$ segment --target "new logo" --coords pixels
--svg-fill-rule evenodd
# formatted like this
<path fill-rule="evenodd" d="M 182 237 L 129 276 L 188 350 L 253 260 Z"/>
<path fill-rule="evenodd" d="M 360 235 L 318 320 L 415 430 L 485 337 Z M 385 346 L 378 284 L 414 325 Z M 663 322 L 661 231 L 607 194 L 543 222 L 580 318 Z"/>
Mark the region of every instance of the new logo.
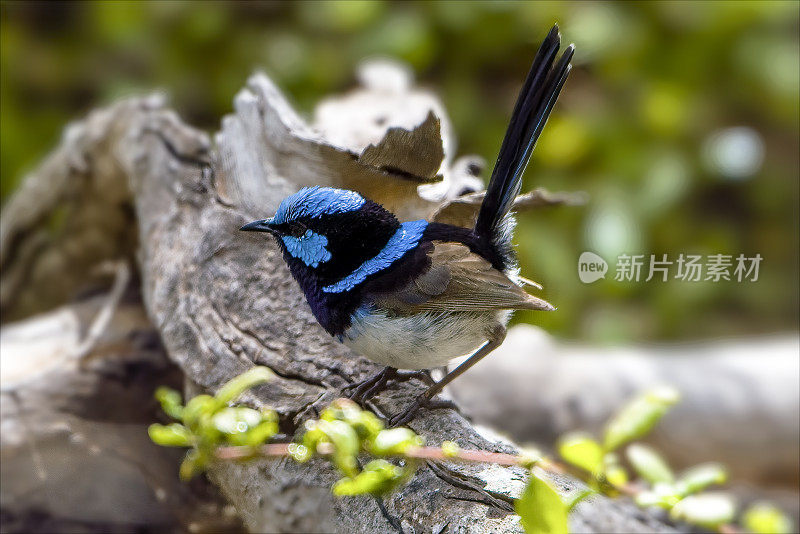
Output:
<path fill-rule="evenodd" d="M 586 284 L 592 283 L 604 277 L 608 270 L 608 265 L 605 260 L 593 252 L 585 251 L 580 256 L 578 262 L 578 275 L 581 281 Z"/>

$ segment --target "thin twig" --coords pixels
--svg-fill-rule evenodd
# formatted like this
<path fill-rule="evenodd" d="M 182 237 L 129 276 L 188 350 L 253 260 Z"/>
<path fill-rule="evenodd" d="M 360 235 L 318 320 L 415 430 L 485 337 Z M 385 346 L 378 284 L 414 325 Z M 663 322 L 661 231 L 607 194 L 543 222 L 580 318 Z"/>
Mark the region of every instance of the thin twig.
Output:
<path fill-rule="evenodd" d="M 126 260 L 117 260 L 119 261 L 104 263 L 99 267 L 98 271 L 112 272 L 115 276 L 112 287 L 108 294 L 104 303 L 90 325 L 86 335 L 79 345 L 67 358 L 80 361 L 85 358 L 95 347 L 108 326 L 128 285 L 130 278 L 130 268 Z"/>
<path fill-rule="evenodd" d="M 409 447 L 401 454 L 391 455 L 398 457 L 440 461 L 459 461 L 467 463 L 492 463 L 506 466 L 519 465 L 523 457 L 517 455 L 479 450 L 462 450 L 452 453 L 445 453 L 442 448 L 432 447 Z M 264 457 L 289 456 L 289 443 L 272 443 L 255 448 L 244 446 L 238 446 L 220 447 L 216 449 L 215 454 L 218 459 L 233 460 L 242 460 L 260 456 Z M 320 443 L 317 447 L 316 453 L 323 456 L 327 456 L 335 453 L 335 447 L 329 443 Z"/>
<path fill-rule="evenodd" d="M 505 466 L 521 465 L 530 461 L 525 456 L 481 450 L 471 450 L 459 449 L 455 451 L 446 453 L 442 448 L 434 447 L 419 447 L 413 446 L 408 448 L 402 453 L 391 455 L 395 457 L 437 461 L 450 461 L 468 463 L 489 463 Z M 255 448 L 243 446 L 218 447 L 214 455 L 220 460 L 244 460 L 259 457 L 272 458 L 289 456 L 290 443 L 272 443 Z M 556 474 L 562 474 L 571 471 L 562 463 L 548 459 L 542 458 L 535 462 L 536 466 L 549 473 Z M 614 487 L 621 493 L 627 496 L 634 497 L 642 491 L 633 483 L 626 484 Z M 320 456 L 330 456 L 336 451 L 332 443 L 319 443 L 316 452 Z M 741 530 L 733 524 L 724 524 L 717 527 L 717 531 L 721 534 L 742 534 Z"/>
<path fill-rule="evenodd" d="M 410 447 L 404 452 L 403 456 L 407 457 L 430 460 L 441 461 L 459 461 L 467 463 L 491 463 L 506 466 L 518 465 L 521 457 L 517 455 L 479 450 L 459 450 L 452 453 L 445 453 L 443 449 L 435 447 Z"/>
<path fill-rule="evenodd" d="M 284 457 L 289 456 L 289 449 L 290 443 L 273 443 L 262 445 L 256 448 L 245 446 L 240 446 L 218 447 L 215 451 L 216 458 L 223 460 L 242 460 L 251 459 L 257 457 Z"/>

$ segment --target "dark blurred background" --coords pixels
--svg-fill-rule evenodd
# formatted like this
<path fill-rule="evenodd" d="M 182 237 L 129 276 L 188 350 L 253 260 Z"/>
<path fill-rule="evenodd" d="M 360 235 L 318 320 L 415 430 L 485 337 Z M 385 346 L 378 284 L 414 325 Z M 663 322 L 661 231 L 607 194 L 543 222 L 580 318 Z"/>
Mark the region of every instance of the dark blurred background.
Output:
<path fill-rule="evenodd" d="M 588 191 L 591 199 L 586 207 L 545 210 L 522 218 L 517 236 L 525 275 L 544 284 L 546 296 L 560 311 L 535 320 L 555 335 L 597 343 L 705 339 L 798 329 L 798 235 L 800 116 L 800 5 L 796 2 L 644 2 L 640 3 L 534 2 L 295 2 L 291 3 L 133 2 L 44 3 L 3 1 L 0 28 L 0 171 L 2 199 L 6 199 L 29 169 L 55 145 L 66 123 L 117 97 L 161 88 L 188 122 L 214 131 L 252 70 L 265 70 L 302 112 L 309 114 L 320 97 L 353 88 L 356 64 L 369 56 L 389 56 L 409 63 L 421 84 L 440 95 L 455 126 L 459 154 L 475 153 L 494 161 L 513 103 L 538 43 L 555 20 L 560 24 L 565 41 L 577 43 L 575 68 L 526 173 L 526 187 Z M 725 254 L 763 257 L 758 282 L 615 282 L 613 268 L 618 254 Z M 607 279 L 585 286 L 577 278 L 577 258 L 583 250 L 595 251 L 611 263 Z"/>

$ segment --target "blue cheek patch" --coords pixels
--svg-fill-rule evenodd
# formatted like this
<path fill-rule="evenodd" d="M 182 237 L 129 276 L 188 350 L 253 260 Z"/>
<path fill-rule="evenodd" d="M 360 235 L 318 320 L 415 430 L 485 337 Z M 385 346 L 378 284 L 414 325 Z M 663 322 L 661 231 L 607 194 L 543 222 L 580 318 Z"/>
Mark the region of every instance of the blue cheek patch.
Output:
<path fill-rule="evenodd" d="M 425 220 L 402 223 L 401 226 L 389 240 L 382 250 L 375 256 L 367 260 L 358 267 L 349 275 L 335 283 L 321 288 L 324 293 L 338 293 L 351 290 L 364 281 L 369 276 L 389 267 L 407 252 L 417 246 L 428 224 Z"/>
<path fill-rule="evenodd" d="M 308 266 L 316 268 L 321 264 L 331 259 L 332 255 L 327 249 L 328 241 L 327 237 L 316 233 L 309 229 L 301 237 L 283 236 L 282 239 L 289 253 L 294 257 L 299 259 Z"/>

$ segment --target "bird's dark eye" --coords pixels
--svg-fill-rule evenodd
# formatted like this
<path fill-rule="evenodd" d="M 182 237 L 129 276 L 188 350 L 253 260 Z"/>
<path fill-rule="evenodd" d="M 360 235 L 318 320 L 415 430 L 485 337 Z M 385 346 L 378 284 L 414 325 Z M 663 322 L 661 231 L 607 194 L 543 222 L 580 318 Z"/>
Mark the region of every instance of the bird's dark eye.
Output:
<path fill-rule="evenodd" d="M 290 222 L 288 234 L 294 237 L 300 237 L 305 234 L 307 230 L 307 226 L 301 222 L 297 221 Z"/>

